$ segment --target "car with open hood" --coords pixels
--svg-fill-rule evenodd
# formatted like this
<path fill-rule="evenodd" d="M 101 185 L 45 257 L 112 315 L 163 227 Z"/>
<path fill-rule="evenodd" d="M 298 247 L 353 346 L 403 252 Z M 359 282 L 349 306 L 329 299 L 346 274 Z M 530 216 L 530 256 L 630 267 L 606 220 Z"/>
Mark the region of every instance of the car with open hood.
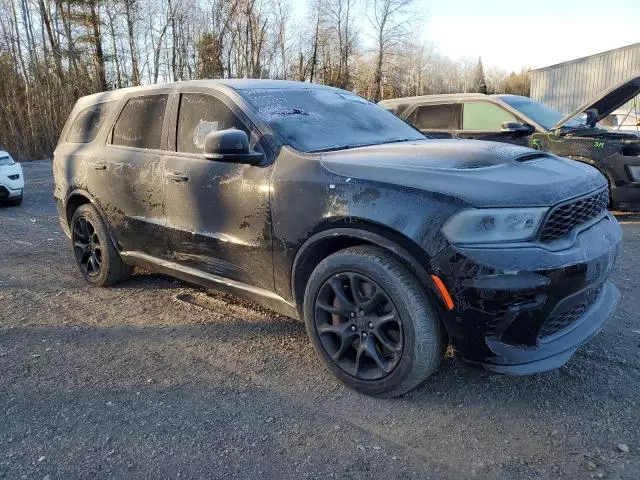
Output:
<path fill-rule="evenodd" d="M 64 128 L 53 158 L 56 207 L 81 275 L 93 286 L 108 286 L 128 279 L 134 265 L 242 296 L 291 317 L 302 319 L 320 360 L 345 384 L 370 395 L 398 395 L 418 385 L 436 370 L 449 343 L 463 360 L 506 374 L 527 374 L 562 366 L 584 342 L 601 330 L 614 311 L 620 293 L 608 279 L 621 241 L 621 228 L 607 210 L 607 180 L 593 167 L 525 147 L 473 140 L 432 140 L 384 109 L 348 91 L 306 83 L 263 80 L 206 80 L 140 87 L 97 94 L 79 99 Z"/>
<path fill-rule="evenodd" d="M 21 205 L 23 201 L 24 179 L 22 168 L 20 164 L 14 160 L 8 152 L 0 150 L 0 205 L 7 205 L 16 206 Z"/>
<path fill-rule="evenodd" d="M 381 101 L 380 105 L 416 127 L 430 137 L 447 138 L 481 139 L 528 146 L 589 164 L 598 169 L 608 179 L 612 207 L 640 207 L 640 136 L 637 132 L 606 127 L 612 121 L 606 117 L 640 94 L 640 76 L 634 76 L 603 92 L 568 115 L 563 115 L 544 104 L 527 97 L 512 95 L 456 94 L 409 97 Z"/>
<path fill-rule="evenodd" d="M 640 137 L 640 110 L 634 109 L 635 105 L 631 108 L 625 108 L 616 110 L 600 121 L 600 125 L 604 126 L 613 130 L 626 132 L 637 133 Z"/>

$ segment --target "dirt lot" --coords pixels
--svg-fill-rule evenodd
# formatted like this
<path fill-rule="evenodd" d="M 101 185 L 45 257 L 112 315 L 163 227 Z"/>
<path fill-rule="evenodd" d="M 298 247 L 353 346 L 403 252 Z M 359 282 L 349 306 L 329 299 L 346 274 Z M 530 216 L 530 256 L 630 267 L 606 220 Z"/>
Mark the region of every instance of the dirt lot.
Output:
<path fill-rule="evenodd" d="M 624 296 L 616 316 L 593 342 L 586 346 L 562 369 L 529 377 L 509 377 L 487 374 L 448 355 L 439 373 L 415 391 L 395 401 L 363 397 L 342 387 L 319 364 L 299 323 L 209 291 L 197 289 L 165 277 L 139 272 L 126 284 L 110 289 L 90 289 L 78 275 L 67 240 L 58 226 L 52 196 L 52 178 L 48 161 L 24 164 L 27 185 L 24 206 L 0 209 L 0 478 L 68 479 L 73 478 L 522 478 L 640 478 L 640 320 L 637 303 L 640 293 L 640 226 L 635 216 L 623 216 L 625 240 L 613 278 Z"/>

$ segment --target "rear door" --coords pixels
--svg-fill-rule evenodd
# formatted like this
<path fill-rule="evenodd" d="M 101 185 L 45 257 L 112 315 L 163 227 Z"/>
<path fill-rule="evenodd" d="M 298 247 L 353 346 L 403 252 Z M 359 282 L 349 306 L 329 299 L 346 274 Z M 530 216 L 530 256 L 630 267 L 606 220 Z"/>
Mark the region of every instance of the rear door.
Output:
<path fill-rule="evenodd" d="M 184 87 L 176 94 L 172 116 L 172 128 L 171 152 L 166 155 L 164 186 L 167 223 L 173 262 L 211 274 L 273 291 L 272 232 L 270 212 L 270 179 L 272 168 L 272 155 L 243 111 L 223 93 L 208 89 Z M 264 152 L 266 159 L 264 166 L 255 166 L 204 159 L 203 155 L 204 139 L 209 132 L 231 128 L 244 130 L 250 138 L 250 148 Z"/>
<path fill-rule="evenodd" d="M 504 122 L 521 122 L 515 115 L 498 105 L 490 102 L 480 101 L 462 103 L 462 128 L 453 134 L 457 138 L 475 139 L 510 143 L 527 146 L 530 137 L 511 133 L 506 133 L 502 132 L 501 127 Z"/>
<path fill-rule="evenodd" d="M 89 191 L 94 196 L 105 213 L 123 251 L 141 251 L 157 257 L 166 257 L 168 253 L 168 241 L 165 229 L 164 200 L 164 181 L 163 158 L 166 142 L 167 111 L 171 90 L 150 93 L 131 95 L 125 98 L 121 104 L 121 110 L 109 132 L 106 145 L 97 150 L 89 165 Z"/>
<path fill-rule="evenodd" d="M 415 106 L 405 119 L 409 123 L 416 127 L 423 133 L 433 138 L 452 138 L 452 132 L 460 129 L 461 119 L 461 105 L 457 103 L 438 103 L 434 104 L 424 104 Z"/>

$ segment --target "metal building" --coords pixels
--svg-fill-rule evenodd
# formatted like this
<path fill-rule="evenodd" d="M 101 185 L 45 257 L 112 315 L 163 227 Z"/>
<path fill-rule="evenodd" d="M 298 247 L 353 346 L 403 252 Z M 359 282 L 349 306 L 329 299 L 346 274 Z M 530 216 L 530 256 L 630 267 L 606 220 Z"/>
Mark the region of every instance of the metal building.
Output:
<path fill-rule="evenodd" d="M 563 113 L 570 113 L 602 91 L 635 74 L 640 75 L 640 42 L 631 45 L 531 71 L 531 98 L 540 101 Z"/>

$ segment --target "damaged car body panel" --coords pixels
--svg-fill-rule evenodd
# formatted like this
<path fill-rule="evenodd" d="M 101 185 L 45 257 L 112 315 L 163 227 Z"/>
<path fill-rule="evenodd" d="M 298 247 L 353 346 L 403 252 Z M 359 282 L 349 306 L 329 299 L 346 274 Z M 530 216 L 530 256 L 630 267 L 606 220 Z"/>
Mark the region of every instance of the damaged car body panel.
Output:
<path fill-rule="evenodd" d="M 530 98 L 513 95 L 456 94 L 413 97 L 382 101 L 381 105 L 415 126 L 429 136 L 455 138 L 471 138 L 523 145 L 589 164 L 598 169 L 608 180 L 613 206 L 640 205 L 640 136 L 632 131 L 612 130 L 604 126 L 606 117 L 640 93 L 640 76 L 634 76 L 605 91 L 570 114 L 565 116 Z"/>
<path fill-rule="evenodd" d="M 347 305 L 382 295 L 384 279 L 366 280 L 365 264 L 373 257 L 386 259 L 372 270 L 372 276 L 391 265 L 404 281 L 420 286 L 419 302 L 426 302 L 436 317 L 436 340 L 444 343 L 440 327 L 464 359 L 504 373 L 530 373 L 560 366 L 611 317 L 619 295 L 608 279 L 621 239 L 620 227 L 607 210 L 607 180 L 592 167 L 521 146 L 478 141 L 430 140 L 392 114 L 352 93 L 329 87 L 293 82 L 250 80 L 190 81 L 106 93 L 80 99 L 65 128 L 54 156 L 55 192 L 62 227 L 74 240 L 78 206 L 93 204 L 109 230 L 119 260 L 245 297 L 285 314 L 306 320 L 308 329 L 325 310 L 329 323 L 311 337 L 318 351 L 337 358 L 338 377 L 360 389 L 370 380 L 381 393 L 388 390 L 388 375 L 406 375 L 398 365 L 405 357 L 397 352 L 418 327 L 411 323 L 383 334 L 366 308 L 346 314 Z M 379 308 L 384 322 L 399 316 L 401 298 L 390 295 L 393 299 Z M 351 270 L 330 264 L 342 255 L 360 255 Z M 364 374 L 358 372 L 362 352 L 373 359 L 379 351 L 384 358 L 371 361 Z M 322 287 L 314 291 L 314 280 L 323 268 L 333 269 Z M 346 335 L 352 342 L 329 354 L 338 345 L 331 335 Z M 346 275 L 350 278 L 346 293 L 330 293 Z M 366 334 L 382 340 L 373 350 Z M 377 364 L 382 370 L 382 380 L 372 374 Z M 352 345 L 354 357 L 340 358 Z"/>

